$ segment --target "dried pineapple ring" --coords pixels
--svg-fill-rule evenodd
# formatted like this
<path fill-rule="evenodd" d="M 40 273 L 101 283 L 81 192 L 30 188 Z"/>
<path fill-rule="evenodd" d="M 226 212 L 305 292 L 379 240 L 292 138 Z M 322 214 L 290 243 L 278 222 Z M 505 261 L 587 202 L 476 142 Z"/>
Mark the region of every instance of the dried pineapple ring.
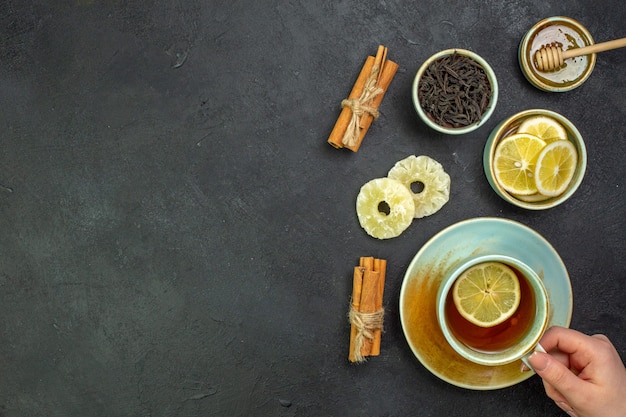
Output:
<path fill-rule="evenodd" d="M 399 236 L 411 223 L 414 217 L 414 211 L 415 207 L 411 193 L 404 185 L 397 181 L 389 178 L 376 178 L 362 186 L 356 200 L 356 210 L 361 227 L 371 236 L 380 239 L 386 239 Z"/>
<path fill-rule="evenodd" d="M 418 156 L 412 155 L 394 164 L 388 174 L 389 178 L 397 180 L 407 187 L 412 195 L 415 206 L 415 218 L 420 218 L 431 215 L 438 211 L 442 206 L 448 202 L 450 189 L 450 177 L 444 170 L 442 164 L 427 156 Z M 423 189 L 419 192 L 413 192 L 412 186 L 414 183 L 423 184 Z"/>

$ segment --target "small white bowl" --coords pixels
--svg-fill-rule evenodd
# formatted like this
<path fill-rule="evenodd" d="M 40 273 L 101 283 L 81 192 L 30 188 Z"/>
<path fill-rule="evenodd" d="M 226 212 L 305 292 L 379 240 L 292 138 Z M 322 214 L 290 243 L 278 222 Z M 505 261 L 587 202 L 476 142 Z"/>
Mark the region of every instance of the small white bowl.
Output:
<path fill-rule="evenodd" d="M 424 62 L 417 72 L 412 85 L 412 98 L 414 106 L 419 116 L 425 124 L 437 131 L 445 134 L 456 135 L 465 134 L 474 131 L 484 124 L 492 114 L 496 106 L 498 97 L 498 86 L 496 77 L 494 72 L 490 65 L 481 57 L 477 54 L 468 50 L 455 48 L 441 51 L 433 55 Z M 439 125 L 429 117 L 422 107 L 418 95 L 418 89 L 420 81 L 424 73 L 427 69 L 434 61 L 453 54 L 456 54 L 468 57 L 480 65 L 485 71 L 491 87 L 491 96 L 488 106 L 482 115 L 480 120 L 470 125 L 456 128 Z"/>

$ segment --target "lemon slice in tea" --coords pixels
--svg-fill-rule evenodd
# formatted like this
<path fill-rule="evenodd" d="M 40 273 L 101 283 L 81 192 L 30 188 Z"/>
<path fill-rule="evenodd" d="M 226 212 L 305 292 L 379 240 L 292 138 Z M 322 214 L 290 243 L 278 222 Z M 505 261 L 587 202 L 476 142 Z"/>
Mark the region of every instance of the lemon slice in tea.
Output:
<path fill-rule="evenodd" d="M 519 281 L 514 271 L 506 265 L 498 262 L 485 262 L 470 267 L 457 278 L 453 287 L 453 299 L 455 306 L 460 314 L 471 323 L 481 327 L 492 327 L 502 323 L 511 317 L 517 309 L 520 303 L 521 293 Z"/>
<path fill-rule="evenodd" d="M 537 188 L 534 177 L 535 173 L 535 164 L 538 156 L 541 151 L 546 145 L 544 141 L 535 136 L 527 134 L 514 134 L 503 139 L 496 147 L 493 164 L 493 168 L 496 180 L 507 191 L 513 194 L 522 195 L 529 195 L 537 193 Z"/>
<path fill-rule="evenodd" d="M 557 141 L 549 144 L 542 150 L 538 157 L 535 167 L 535 180 L 539 193 L 548 196 L 557 196 L 561 194 L 566 190 L 574 175 L 577 163 L 577 152 L 573 143 L 569 141 Z"/>
<path fill-rule="evenodd" d="M 387 239 L 399 236 L 411 223 L 414 217 L 415 205 L 410 191 L 399 181 L 388 178 L 376 178 L 362 186 L 356 201 L 357 216 L 361 226 L 370 236 L 380 239 Z"/>
<path fill-rule="evenodd" d="M 535 116 L 528 118 L 521 123 L 518 128 L 517 133 L 527 133 L 538 137 L 547 143 L 550 143 L 557 140 L 567 140 L 568 138 L 567 132 L 563 125 L 551 117 L 547 116 Z"/>

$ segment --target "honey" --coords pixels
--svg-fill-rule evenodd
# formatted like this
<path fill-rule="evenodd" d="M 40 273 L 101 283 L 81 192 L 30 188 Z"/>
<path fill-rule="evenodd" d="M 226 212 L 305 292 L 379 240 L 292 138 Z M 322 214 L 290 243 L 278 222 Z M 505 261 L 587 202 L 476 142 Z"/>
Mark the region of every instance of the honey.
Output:
<path fill-rule="evenodd" d="M 534 57 L 536 52 L 543 47 L 555 44 L 561 47 L 562 51 L 587 46 L 584 39 L 576 29 L 564 23 L 562 24 L 548 25 L 542 29 L 533 37 L 530 47 L 530 56 Z M 575 82 L 584 75 L 585 71 L 589 65 L 589 57 L 585 55 L 565 60 L 563 67 L 555 71 L 547 71 L 545 72 L 537 70 L 533 58 L 532 63 L 539 77 L 552 82 L 564 85 L 570 85 Z"/>
<path fill-rule="evenodd" d="M 544 19 L 534 25 L 525 35 L 520 43 L 518 54 L 520 67 L 524 75 L 531 84 L 542 90 L 552 92 L 563 92 L 571 90 L 583 84 L 591 74 L 595 65 L 596 55 L 590 54 L 567 59 L 562 67 L 553 71 L 540 71 L 536 66 L 535 53 L 543 47 L 551 45 L 559 46 L 563 51 L 592 45 L 594 41 L 588 30 L 579 22 L 574 19 L 562 16 L 556 16 Z"/>

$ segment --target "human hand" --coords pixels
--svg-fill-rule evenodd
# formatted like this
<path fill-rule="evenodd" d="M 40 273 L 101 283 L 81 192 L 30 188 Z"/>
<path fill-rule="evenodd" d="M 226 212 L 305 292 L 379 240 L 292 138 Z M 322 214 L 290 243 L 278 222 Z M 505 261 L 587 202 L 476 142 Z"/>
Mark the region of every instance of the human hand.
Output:
<path fill-rule="evenodd" d="M 546 394 L 562 409 L 574 417 L 626 417 L 626 369 L 618 353 L 607 337 L 603 335 L 589 336 L 574 330 L 558 327 L 552 327 L 545 333 L 540 342 L 543 348 L 550 354 L 535 352 L 529 357 L 529 361 L 537 374 L 542 378 Z"/>

